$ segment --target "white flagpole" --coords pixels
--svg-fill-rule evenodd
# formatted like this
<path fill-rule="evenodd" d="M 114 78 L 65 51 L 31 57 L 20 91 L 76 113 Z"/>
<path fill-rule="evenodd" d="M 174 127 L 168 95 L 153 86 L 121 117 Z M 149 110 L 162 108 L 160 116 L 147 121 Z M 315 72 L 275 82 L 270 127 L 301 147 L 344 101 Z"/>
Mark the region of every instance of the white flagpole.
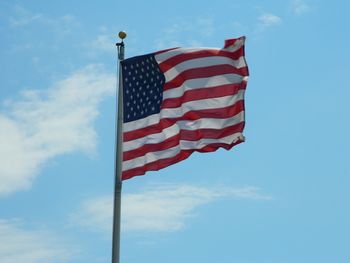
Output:
<path fill-rule="evenodd" d="M 120 235 L 121 213 L 121 203 L 122 181 L 122 152 L 123 132 L 122 128 L 123 118 L 123 91 L 122 76 L 121 61 L 124 60 L 124 43 L 123 41 L 126 36 L 125 32 L 121 31 L 118 35 L 122 42 L 116 44 L 118 50 L 119 76 L 118 80 L 119 84 L 118 93 L 118 110 L 116 124 L 117 135 L 116 135 L 115 158 L 115 174 L 114 197 L 113 226 L 112 249 L 112 263 L 120 263 Z"/>

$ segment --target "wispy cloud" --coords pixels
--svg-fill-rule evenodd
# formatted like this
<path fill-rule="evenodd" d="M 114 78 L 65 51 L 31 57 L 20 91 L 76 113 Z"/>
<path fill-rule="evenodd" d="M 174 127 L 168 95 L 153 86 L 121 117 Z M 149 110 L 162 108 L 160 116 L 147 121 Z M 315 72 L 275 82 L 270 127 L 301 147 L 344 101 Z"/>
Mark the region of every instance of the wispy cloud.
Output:
<path fill-rule="evenodd" d="M 116 51 L 116 49 L 115 42 L 119 40 L 118 39 L 114 32 L 118 32 L 118 29 L 114 27 L 112 29 L 105 26 L 101 26 L 100 25 L 98 34 L 91 40 L 84 44 L 84 47 L 88 49 L 90 55 L 95 55 L 100 54 L 100 52 L 114 53 L 115 55 Z"/>
<path fill-rule="evenodd" d="M 282 19 L 278 16 L 274 14 L 270 13 L 264 13 L 258 17 L 259 25 L 260 29 L 264 29 L 270 27 L 278 25 L 282 22 Z"/>
<path fill-rule="evenodd" d="M 13 9 L 13 13 L 9 17 L 10 26 L 20 28 L 27 27 L 33 24 L 40 25 L 48 28 L 56 33 L 61 35 L 67 33 L 72 32 L 72 29 L 79 25 L 79 24 L 75 17 L 69 14 L 66 14 L 59 17 L 50 17 L 42 13 L 33 12 L 19 5 L 15 5 Z"/>
<path fill-rule="evenodd" d="M 293 13 L 299 15 L 306 13 L 310 11 L 310 7 L 305 1 L 301 0 L 293 0 L 290 5 L 290 8 Z"/>
<path fill-rule="evenodd" d="M 98 106 L 102 99 L 114 93 L 115 85 L 115 78 L 113 74 L 106 73 L 101 66 L 91 65 L 74 73 L 66 78 L 55 83 L 46 91 L 29 90 L 22 92 L 20 100 L 14 101 L 7 101 L 5 109 L 0 114 L 0 195 L 9 193 L 30 187 L 33 180 L 47 161 L 56 156 L 77 151 L 93 153 L 97 142 L 97 137 L 93 124 L 98 114 Z"/>
<path fill-rule="evenodd" d="M 258 188 L 254 187 L 233 188 L 227 187 L 223 187 L 209 188 L 186 185 L 171 186 L 167 185 L 163 185 L 150 188 L 141 193 L 129 194 L 124 194 L 122 198 L 122 231 L 143 231 L 168 232 L 180 230 L 185 227 L 187 218 L 194 216 L 195 209 L 202 206 L 223 198 L 233 198 L 259 200 L 270 200 L 271 197 L 261 194 Z M 104 196 L 88 200 L 82 204 L 77 213 L 73 214 L 71 218 L 72 222 L 93 231 L 110 231 L 112 223 L 112 212 L 113 200 L 111 196 Z"/>
<path fill-rule="evenodd" d="M 158 49 L 162 49 L 171 47 L 182 46 L 202 46 L 201 39 L 205 38 L 210 37 L 214 34 L 214 20 L 209 17 L 199 17 L 197 18 L 193 18 L 192 21 L 186 21 L 182 18 L 176 20 L 173 24 L 166 27 L 163 31 L 160 38 L 155 40 L 155 45 Z M 186 38 L 182 37 L 186 34 Z M 188 37 L 189 34 L 192 37 Z"/>
<path fill-rule="evenodd" d="M 91 48 L 93 48 L 93 49 L 105 52 L 110 52 L 110 53 L 114 52 L 114 53 L 116 52 L 116 48 L 114 42 L 117 40 L 113 39 L 113 37 L 112 35 L 104 34 L 99 34 L 91 43 Z"/>
<path fill-rule="evenodd" d="M 26 9 L 18 5 L 17 4 L 14 8 L 14 15 L 9 18 L 10 22 L 11 25 L 15 27 L 25 26 L 37 21 L 43 19 L 43 15 L 39 13 L 34 13 L 30 12 Z"/>
<path fill-rule="evenodd" d="M 20 262 L 33 263 L 56 263 L 71 262 L 72 259 L 77 251 L 74 252 L 70 246 L 69 250 L 63 242 L 58 240 L 56 235 L 53 234 L 46 231 L 38 230 L 25 230 L 18 221 L 12 220 L 4 220 L 0 219 L 0 262 L 5 263 L 16 263 Z"/>

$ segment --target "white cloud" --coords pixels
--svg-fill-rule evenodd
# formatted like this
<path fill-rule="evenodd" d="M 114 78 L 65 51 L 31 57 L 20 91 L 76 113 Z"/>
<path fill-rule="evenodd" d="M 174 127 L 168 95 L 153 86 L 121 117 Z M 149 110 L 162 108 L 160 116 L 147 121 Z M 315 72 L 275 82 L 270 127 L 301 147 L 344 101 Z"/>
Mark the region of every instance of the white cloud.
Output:
<path fill-rule="evenodd" d="M 22 92 L 20 101 L 6 101 L 6 110 L 0 113 L 0 195 L 9 193 L 30 187 L 33 180 L 45 163 L 52 158 L 56 156 L 77 151 L 88 153 L 93 153 L 97 142 L 97 137 L 93 124 L 98 114 L 98 105 L 103 98 L 114 93 L 115 85 L 115 79 L 114 74 L 105 73 L 102 67 L 92 65 L 74 73 L 66 78 L 57 82 L 47 90 L 43 91 L 29 90 Z"/>
<path fill-rule="evenodd" d="M 57 239 L 56 235 L 40 230 L 26 230 L 21 227 L 18 221 L 12 220 L 4 220 L 0 219 L 0 262 L 5 263 L 16 263 L 20 262 L 33 263 L 56 263 L 71 262 L 73 255 L 77 252 L 73 252 L 71 246 L 69 250 Z"/>
<path fill-rule="evenodd" d="M 260 29 L 265 29 L 265 28 L 274 26 L 279 25 L 282 21 L 282 20 L 279 16 L 269 13 L 265 13 L 261 15 L 260 15 L 258 19 L 259 21 L 259 25 Z"/>
<path fill-rule="evenodd" d="M 185 227 L 186 219 L 194 215 L 195 209 L 202 205 L 208 204 L 222 198 L 238 198 L 260 200 L 267 200 L 272 199 L 259 193 L 259 189 L 255 187 L 232 188 L 226 187 L 208 188 L 185 185 L 175 186 L 164 185 L 150 188 L 141 193 L 133 194 L 123 194 L 122 199 L 122 231 L 148 231 L 163 232 L 176 231 Z M 110 232 L 112 223 L 112 216 L 113 200 L 111 196 L 103 196 L 94 199 L 88 200 L 82 204 L 77 213 L 73 214 L 71 219 L 73 223 L 89 229 L 93 231 L 106 231 Z"/>
<path fill-rule="evenodd" d="M 292 0 L 290 7 L 293 13 L 300 15 L 306 13 L 310 11 L 310 7 L 305 1 L 301 0 L 294 0 L 293 2 Z"/>

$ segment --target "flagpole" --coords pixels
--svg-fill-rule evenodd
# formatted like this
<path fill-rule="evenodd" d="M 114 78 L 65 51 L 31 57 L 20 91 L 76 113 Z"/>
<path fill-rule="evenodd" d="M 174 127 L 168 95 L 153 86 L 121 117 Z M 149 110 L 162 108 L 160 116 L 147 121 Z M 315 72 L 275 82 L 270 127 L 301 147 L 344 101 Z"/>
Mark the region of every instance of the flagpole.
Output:
<path fill-rule="evenodd" d="M 121 203 L 122 181 L 122 138 L 123 130 L 122 132 L 123 114 L 123 89 L 122 78 L 121 61 L 124 60 L 124 43 L 123 41 L 126 36 L 125 32 L 121 31 L 118 35 L 122 42 L 116 43 L 118 54 L 118 62 L 119 68 L 118 76 L 119 74 L 118 81 L 119 85 L 118 90 L 118 110 L 117 114 L 116 127 L 117 133 L 115 141 L 116 141 L 115 150 L 115 168 L 114 166 L 115 173 L 114 196 L 113 219 L 113 226 L 112 249 L 112 263 L 120 263 L 120 235 L 121 213 Z"/>

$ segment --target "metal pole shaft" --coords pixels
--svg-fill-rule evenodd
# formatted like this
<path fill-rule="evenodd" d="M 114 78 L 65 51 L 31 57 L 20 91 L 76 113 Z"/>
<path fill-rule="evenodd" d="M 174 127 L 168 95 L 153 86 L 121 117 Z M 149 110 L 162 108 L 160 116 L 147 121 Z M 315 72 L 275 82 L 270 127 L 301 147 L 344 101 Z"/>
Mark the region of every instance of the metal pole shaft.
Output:
<path fill-rule="evenodd" d="M 113 226 L 112 249 L 112 263 L 119 263 L 120 259 L 120 235 L 121 213 L 121 203 L 122 181 L 122 154 L 123 132 L 122 128 L 123 118 L 123 91 L 122 76 L 121 61 L 124 60 L 124 45 L 123 40 L 121 43 L 117 43 L 119 64 L 119 73 L 118 104 L 118 110 L 116 124 L 117 136 L 116 134 L 115 159 L 115 182 L 114 197 L 113 220 Z"/>

